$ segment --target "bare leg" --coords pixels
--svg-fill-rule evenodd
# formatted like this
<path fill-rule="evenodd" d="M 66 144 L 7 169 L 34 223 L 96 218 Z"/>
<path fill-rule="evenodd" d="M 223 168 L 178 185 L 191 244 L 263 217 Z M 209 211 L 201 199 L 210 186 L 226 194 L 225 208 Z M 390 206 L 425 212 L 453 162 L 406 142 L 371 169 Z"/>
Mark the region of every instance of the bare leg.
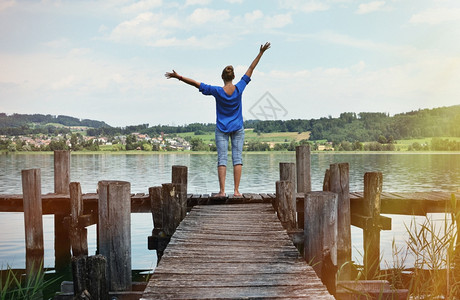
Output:
<path fill-rule="evenodd" d="M 240 192 L 239 191 L 239 187 L 242 171 L 242 165 L 240 164 L 236 164 L 238 165 L 234 165 L 234 196 L 241 196 Z"/>
<path fill-rule="evenodd" d="M 225 188 L 226 170 L 226 166 L 221 165 L 223 166 L 218 166 L 218 175 L 220 190 L 217 196 L 219 197 L 222 196 L 222 197 L 225 196 Z"/>

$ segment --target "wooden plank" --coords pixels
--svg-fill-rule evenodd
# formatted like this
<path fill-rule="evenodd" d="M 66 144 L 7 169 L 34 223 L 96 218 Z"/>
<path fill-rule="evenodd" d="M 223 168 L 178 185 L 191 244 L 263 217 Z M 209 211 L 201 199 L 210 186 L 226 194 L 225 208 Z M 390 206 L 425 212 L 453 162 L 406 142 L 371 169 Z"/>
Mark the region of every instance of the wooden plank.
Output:
<path fill-rule="evenodd" d="M 286 232 L 278 220 L 270 203 L 242 204 L 211 206 L 196 206 L 178 227 L 169 244 L 160 263 L 153 274 L 143 295 L 143 299 L 173 298 L 178 299 L 202 299 L 217 298 L 224 299 L 247 298 L 265 298 L 282 299 L 300 297 L 313 297 L 323 299 L 333 299 L 314 272 L 305 262 L 290 240 Z"/>
<path fill-rule="evenodd" d="M 303 286 L 293 286 L 284 287 L 280 286 L 272 287 L 259 287 L 255 286 L 247 287 L 215 287 L 211 289 L 207 288 L 165 288 L 157 289 L 147 294 L 144 292 L 143 298 L 150 299 L 157 299 L 160 297 L 179 299 L 245 299 L 249 298 L 264 299 L 284 299 L 304 297 L 304 298 L 327 299 L 334 299 L 332 296 L 324 295 L 323 289 L 315 290 L 313 285 L 310 289 L 307 283 L 307 287 Z M 147 287 L 146 291 L 149 292 L 151 288 Z"/>
<path fill-rule="evenodd" d="M 288 274 L 280 278 L 278 274 L 267 273 L 263 277 L 255 274 L 250 274 L 248 275 L 242 274 L 237 277 L 221 275 L 217 274 L 210 278 L 208 275 L 196 275 L 192 277 L 190 276 L 178 274 L 162 274 L 154 273 L 151 278 L 160 279 L 162 280 L 155 281 L 154 286 L 157 287 L 168 284 L 172 281 L 178 283 L 178 286 L 184 287 L 194 285 L 198 287 L 226 287 L 236 284 L 239 286 L 272 286 L 276 285 L 287 286 L 293 286 L 297 285 L 299 281 L 308 281 L 312 277 L 311 273 L 296 274 L 292 275 Z"/>

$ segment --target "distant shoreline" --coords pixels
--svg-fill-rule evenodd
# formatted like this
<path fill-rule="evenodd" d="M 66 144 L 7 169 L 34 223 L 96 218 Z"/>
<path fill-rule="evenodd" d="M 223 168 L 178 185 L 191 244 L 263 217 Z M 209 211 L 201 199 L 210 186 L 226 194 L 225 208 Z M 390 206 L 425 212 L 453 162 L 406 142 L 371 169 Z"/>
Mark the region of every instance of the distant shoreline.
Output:
<path fill-rule="evenodd" d="M 107 154 L 114 155 L 155 155 L 184 154 L 203 155 L 208 154 L 217 155 L 217 152 L 213 151 L 148 151 L 131 150 L 127 151 L 71 151 L 71 155 L 96 155 L 94 154 L 103 155 Z M 338 154 L 342 155 L 363 154 L 400 154 L 404 155 L 415 154 L 460 154 L 460 151 L 324 151 L 312 150 L 311 154 Z M 15 151 L 17 152 L 0 151 L 0 155 L 37 155 L 42 154 L 49 155 L 53 155 L 54 151 Z M 257 154 L 295 154 L 295 151 L 243 151 L 243 155 L 248 154 L 248 155 Z M 229 156 L 231 153 L 229 150 Z"/>

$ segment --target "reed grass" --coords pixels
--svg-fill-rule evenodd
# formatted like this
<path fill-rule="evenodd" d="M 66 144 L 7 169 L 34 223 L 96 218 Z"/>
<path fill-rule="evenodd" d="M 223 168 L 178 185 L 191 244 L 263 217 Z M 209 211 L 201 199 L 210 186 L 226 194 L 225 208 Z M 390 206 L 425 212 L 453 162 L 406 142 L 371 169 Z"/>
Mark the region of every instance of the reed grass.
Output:
<path fill-rule="evenodd" d="M 45 273 L 41 263 L 39 269 L 30 271 L 31 275 L 27 276 L 24 274 L 14 271 L 11 267 L 7 266 L 7 268 L 0 277 L 0 300 L 4 300 L 23 299 L 28 300 L 43 299 L 43 293 L 45 289 L 59 281 L 60 278 L 54 278 L 49 280 L 45 280 Z"/>
<path fill-rule="evenodd" d="M 460 223 L 460 207 L 457 207 L 457 201 L 453 193 L 449 209 L 450 213 L 446 213 L 441 223 L 428 216 L 420 223 L 417 223 L 414 218 L 406 228 L 408 235 L 405 245 L 397 246 L 394 239 L 392 245 L 392 262 L 384 262 L 386 269 L 376 274 L 368 274 L 370 268 L 353 264 L 353 272 L 352 276 L 356 281 L 370 278 L 389 281 L 393 289 L 408 289 L 410 299 L 421 299 L 425 300 L 436 299 L 460 299 L 460 240 L 458 236 L 458 231 Z M 382 264 L 383 257 L 377 263 Z M 358 255 L 364 256 L 358 251 Z M 362 294 L 356 291 L 356 295 Z"/>

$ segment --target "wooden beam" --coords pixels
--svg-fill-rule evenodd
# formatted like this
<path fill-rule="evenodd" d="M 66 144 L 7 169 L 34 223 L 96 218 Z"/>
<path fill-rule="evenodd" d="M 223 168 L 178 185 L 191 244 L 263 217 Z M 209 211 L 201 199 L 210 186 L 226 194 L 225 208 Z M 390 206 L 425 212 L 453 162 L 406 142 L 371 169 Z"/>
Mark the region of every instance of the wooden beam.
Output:
<path fill-rule="evenodd" d="M 362 229 L 366 228 L 371 225 L 373 221 L 371 217 L 362 215 L 357 213 L 352 213 L 351 218 L 351 225 L 355 226 Z M 383 216 L 379 216 L 378 224 L 379 224 L 381 230 L 391 230 L 392 226 L 392 219 L 388 217 Z"/>

